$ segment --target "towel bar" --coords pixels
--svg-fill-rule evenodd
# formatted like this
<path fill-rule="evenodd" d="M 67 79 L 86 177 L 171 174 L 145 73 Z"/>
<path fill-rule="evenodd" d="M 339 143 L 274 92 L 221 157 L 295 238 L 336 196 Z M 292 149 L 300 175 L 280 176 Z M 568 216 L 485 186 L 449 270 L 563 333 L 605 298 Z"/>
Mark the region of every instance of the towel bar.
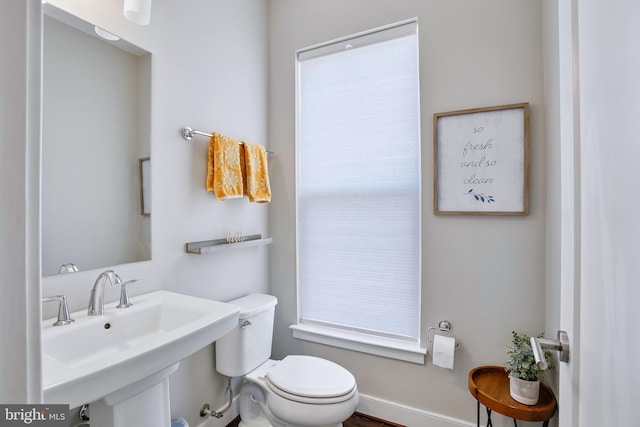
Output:
<path fill-rule="evenodd" d="M 181 131 L 181 135 L 185 140 L 190 141 L 193 137 L 195 135 L 205 136 L 211 138 L 213 134 L 193 129 L 189 127 L 184 127 Z M 273 152 L 266 150 L 267 154 L 273 154 Z M 239 141 L 239 145 L 243 145 L 243 142 Z"/>

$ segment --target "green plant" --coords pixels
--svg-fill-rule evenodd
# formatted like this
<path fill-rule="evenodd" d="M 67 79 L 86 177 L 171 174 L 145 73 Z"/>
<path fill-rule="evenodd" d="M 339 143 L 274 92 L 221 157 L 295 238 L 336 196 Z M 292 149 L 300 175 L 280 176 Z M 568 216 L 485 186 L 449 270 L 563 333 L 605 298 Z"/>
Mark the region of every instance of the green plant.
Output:
<path fill-rule="evenodd" d="M 508 346 L 506 350 L 508 357 L 505 363 L 505 370 L 513 377 L 528 381 L 535 381 L 541 379 L 545 372 L 537 367 L 531 346 L 530 339 L 528 335 L 512 331 L 512 345 Z M 544 356 L 550 368 L 551 366 L 551 352 L 544 349 Z M 540 333 L 537 338 L 543 338 L 545 333 Z"/>

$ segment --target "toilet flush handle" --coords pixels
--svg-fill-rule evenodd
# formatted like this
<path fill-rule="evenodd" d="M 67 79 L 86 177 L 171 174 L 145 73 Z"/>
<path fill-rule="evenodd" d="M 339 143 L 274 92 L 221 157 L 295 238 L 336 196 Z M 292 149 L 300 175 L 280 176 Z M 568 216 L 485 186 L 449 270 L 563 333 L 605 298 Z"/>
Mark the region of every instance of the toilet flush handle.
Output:
<path fill-rule="evenodd" d="M 244 329 L 252 325 L 250 321 L 247 320 L 241 325 L 241 329 Z"/>

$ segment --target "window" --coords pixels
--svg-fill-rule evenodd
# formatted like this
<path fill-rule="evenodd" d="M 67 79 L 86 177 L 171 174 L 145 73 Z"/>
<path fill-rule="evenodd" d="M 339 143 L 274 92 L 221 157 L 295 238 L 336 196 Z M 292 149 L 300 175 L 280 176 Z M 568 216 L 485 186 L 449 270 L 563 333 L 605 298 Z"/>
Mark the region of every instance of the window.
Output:
<path fill-rule="evenodd" d="M 297 165 L 297 229 L 298 323 L 292 326 L 295 337 L 416 362 L 423 363 L 425 351 L 420 345 L 421 209 L 419 84 L 417 22 L 412 20 L 297 51 Z"/>

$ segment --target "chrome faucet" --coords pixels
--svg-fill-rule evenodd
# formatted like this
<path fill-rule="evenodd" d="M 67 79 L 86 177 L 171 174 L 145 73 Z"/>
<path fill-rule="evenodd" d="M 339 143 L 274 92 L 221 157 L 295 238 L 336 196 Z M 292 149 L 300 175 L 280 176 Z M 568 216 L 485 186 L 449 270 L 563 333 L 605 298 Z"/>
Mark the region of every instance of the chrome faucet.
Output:
<path fill-rule="evenodd" d="M 71 318 L 68 309 L 67 300 L 65 295 L 56 295 L 54 296 L 46 297 L 42 298 L 42 302 L 53 302 L 57 301 L 59 304 L 58 314 L 57 321 L 52 326 L 61 326 L 68 325 L 74 322 L 74 319 Z"/>
<path fill-rule="evenodd" d="M 73 263 L 67 263 L 60 266 L 58 272 L 60 274 L 70 273 L 77 272 L 79 271 L 78 267 Z"/>
<path fill-rule="evenodd" d="M 112 270 L 107 270 L 100 274 L 96 280 L 91 291 L 87 314 L 90 316 L 99 316 L 103 314 L 104 306 L 104 289 L 108 279 L 112 285 L 118 285 L 122 284 L 122 281 L 118 275 Z"/>
<path fill-rule="evenodd" d="M 121 284 L 120 303 L 115 307 L 119 309 L 122 308 L 126 308 L 130 307 L 134 304 L 130 302 L 129 297 L 127 291 L 127 285 L 140 281 L 142 279 L 133 279 L 135 280 L 130 280 L 123 283 Z"/>

